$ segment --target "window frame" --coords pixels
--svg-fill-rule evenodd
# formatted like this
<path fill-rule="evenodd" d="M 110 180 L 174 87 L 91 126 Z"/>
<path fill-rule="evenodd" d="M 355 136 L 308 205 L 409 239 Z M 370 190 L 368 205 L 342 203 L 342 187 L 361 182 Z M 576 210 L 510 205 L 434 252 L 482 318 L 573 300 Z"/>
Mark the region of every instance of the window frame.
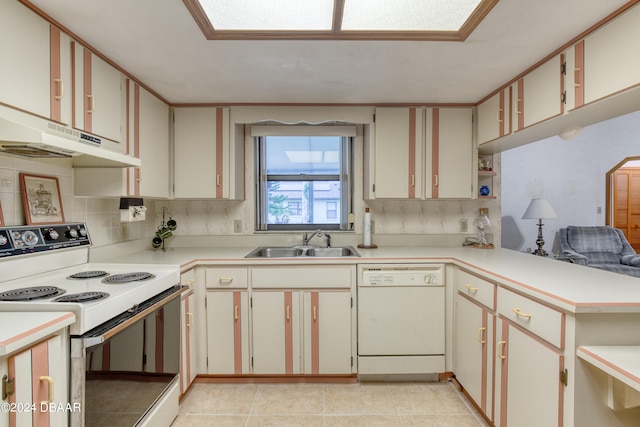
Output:
<path fill-rule="evenodd" d="M 348 221 L 349 214 L 352 210 L 352 204 L 353 182 L 351 178 L 353 168 L 352 162 L 353 136 L 340 136 L 340 150 L 341 154 L 340 173 L 336 174 L 323 174 L 319 175 L 309 174 L 267 174 L 266 169 L 267 162 L 266 153 L 266 141 L 269 136 L 289 136 L 287 135 L 263 135 L 255 136 L 256 166 L 256 216 L 255 231 L 305 231 L 321 229 L 326 230 L 349 230 L 350 225 Z M 336 181 L 340 182 L 340 196 L 339 223 L 289 224 L 267 224 L 268 210 L 266 206 L 267 201 L 268 183 L 274 181 L 288 181 L 292 182 L 303 181 L 323 182 Z M 314 133 L 310 133 L 309 136 L 319 136 Z"/>

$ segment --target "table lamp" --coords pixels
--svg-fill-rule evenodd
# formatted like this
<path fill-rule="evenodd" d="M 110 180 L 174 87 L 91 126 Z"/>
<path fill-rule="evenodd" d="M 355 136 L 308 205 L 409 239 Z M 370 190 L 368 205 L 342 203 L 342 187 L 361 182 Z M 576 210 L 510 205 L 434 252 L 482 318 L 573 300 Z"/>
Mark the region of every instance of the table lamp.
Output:
<path fill-rule="evenodd" d="M 543 227 L 542 219 L 557 218 L 557 214 L 547 200 L 542 198 L 532 199 L 522 218 L 525 219 L 538 219 L 538 234 L 536 242 L 538 249 L 533 252 L 534 255 L 546 256 L 549 254 L 543 249 L 544 241 L 542 231 L 542 225 Z"/>

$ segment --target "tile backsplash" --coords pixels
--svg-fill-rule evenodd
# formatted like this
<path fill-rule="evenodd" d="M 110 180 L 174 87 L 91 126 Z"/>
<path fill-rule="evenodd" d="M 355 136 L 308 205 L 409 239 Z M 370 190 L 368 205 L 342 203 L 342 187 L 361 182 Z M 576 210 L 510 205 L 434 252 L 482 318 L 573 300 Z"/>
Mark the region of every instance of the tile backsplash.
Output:
<path fill-rule="evenodd" d="M 255 188 L 250 183 L 254 182 L 253 159 L 253 144 L 248 140 L 246 154 L 246 199 L 241 201 L 183 200 L 158 200 L 144 199 L 144 204 L 148 208 L 146 221 L 127 223 L 120 223 L 119 198 L 90 198 L 73 196 L 73 169 L 70 162 L 63 159 L 40 161 L 34 161 L 0 155 L 0 200 L 6 225 L 25 225 L 25 220 L 19 178 L 20 172 L 59 177 L 65 219 L 69 222 L 86 222 L 95 248 L 131 240 L 152 238 L 162 219 L 162 208 L 166 209 L 166 220 L 170 217 L 177 221 L 178 227 L 174 234 L 178 236 L 245 236 L 254 234 L 255 216 L 254 212 Z M 360 236 L 363 232 L 362 227 L 364 208 L 369 207 L 372 213 L 374 234 L 399 236 L 396 244 L 402 244 L 402 235 L 465 235 L 474 236 L 476 232 L 473 222 L 480 208 L 489 208 L 492 225 L 489 231 L 496 246 L 500 244 L 500 178 L 495 176 L 492 191 L 496 199 L 462 200 L 380 200 L 366 201 L 362 199 L 362 141 L 358 140 L 354 152 L 354 196 L 353 209 L 355 214 L 354 233 Z M 238 219 L 243 224 L 241 233 L 235 233 L 234 223 Z M 499 172 L 500 168 L 499 154 L 494 158 L 494 169 Z M 466 221 L 468 231 L 463 231 L 463 225 Z"/>

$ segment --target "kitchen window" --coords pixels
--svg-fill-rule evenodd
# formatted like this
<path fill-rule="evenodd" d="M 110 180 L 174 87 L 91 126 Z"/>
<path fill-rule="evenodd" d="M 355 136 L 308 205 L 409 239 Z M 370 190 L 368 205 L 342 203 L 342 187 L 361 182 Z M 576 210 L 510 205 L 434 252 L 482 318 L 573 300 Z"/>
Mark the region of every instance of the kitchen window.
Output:
<path fill-rule="evenodd" d="M 257 221 L 256 230 L 311 230 L 315 229 L 332 230 L 348 230 L 348 214 L 351 210 L 351 187 L 350 172 L 352 137 L 356 132 L 349 127 L 311 126 L 265 126 L 252 129 L 252 134 L 263 134 L 256 137 L 257 169 Z"/>

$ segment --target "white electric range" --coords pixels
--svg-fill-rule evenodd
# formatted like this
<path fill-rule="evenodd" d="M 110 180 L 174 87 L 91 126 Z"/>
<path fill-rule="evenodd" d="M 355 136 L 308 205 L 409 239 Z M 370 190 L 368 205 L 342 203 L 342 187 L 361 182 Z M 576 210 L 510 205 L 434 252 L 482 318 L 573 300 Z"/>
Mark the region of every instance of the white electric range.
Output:
<path fill-rule="evenodd" d="M 0 228 L 0 311 L 73 311 L 77 319 L 70 329 L 70 335 L 81 335 L 143 302 L 179 284 L 179 266 L 133 264 L 88 263 L 88 253 L 91 241 L 84 223 L 37 226 L 6 227 Z"/>

